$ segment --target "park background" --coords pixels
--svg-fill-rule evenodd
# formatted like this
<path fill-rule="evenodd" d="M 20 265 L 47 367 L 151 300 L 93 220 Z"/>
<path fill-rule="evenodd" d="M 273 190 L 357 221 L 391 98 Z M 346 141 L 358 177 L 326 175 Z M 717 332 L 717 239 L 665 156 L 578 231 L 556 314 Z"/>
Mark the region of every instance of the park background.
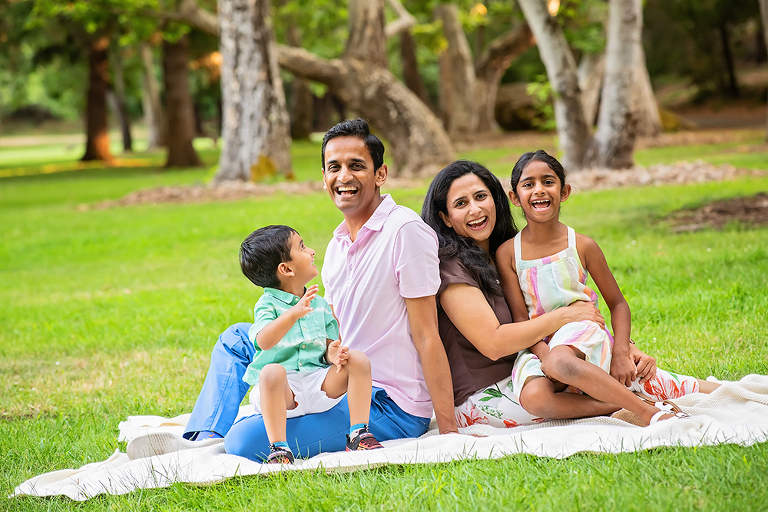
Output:
<path fill-rule="evenodd" d="M 522 152 L 542 147 L 566 160 L 577 191 L 563 207 L 563 220 L 599 242 L 633 311 L 633 338 L 665 368 L 697 376 L 736 380 L 750 373 L 768 374 L 768 157 L 766 141 L 766 11 L 758 0 L 518 1 L 457 2 L 372 0 L 322 1 L 97 0 L 86 2 L 0 0 L 0 454 L 0 487 L 6 497 L 20 482 L 38 474 L 102 460 L 125 445 L 117 442 L 117 423 L 133 413 L 172 416 L 192 410 L 216 336 L 232 322 L 249 321 L 260 292 L 241 276 L 237 261 L 238 245 L 248 233 L 268 223 L 288 223 L 299 230 L 321 265 L 325 246 L 342 217 L 321 189 L 319 135 L 342 117 L 363 116 L 387 143 L 386 163 L 393 169 L 384 191 L 418 212 L 431 176 L 454 157 L 482 161 L 504 182 Z M 240 478 L 204 488 L 178 484 L 168 489 L 99 497 L 77 506 L 64 499 L 11 499 L 2 504 L 9 510 L 107 509 L 116 510 L 386 509 L 645 509 L 761 510 L 768 501 L 768 446 L 672 448 L 620 455 L 582 454 L 561 461 L 522 456 L 425 466 L 386 467 L 344 475 L 305 474 Z"/>

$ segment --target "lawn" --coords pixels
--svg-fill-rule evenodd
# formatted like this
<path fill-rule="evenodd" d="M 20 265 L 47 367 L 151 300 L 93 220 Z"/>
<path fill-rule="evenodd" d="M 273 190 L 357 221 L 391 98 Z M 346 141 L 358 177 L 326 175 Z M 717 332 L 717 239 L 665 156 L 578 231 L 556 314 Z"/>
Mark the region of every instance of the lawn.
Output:
<path fill-rule="evenodd" d="M 0 492 L 6 497 L 21 481 L 41 473 L 105 459 L 122 445 L 116 441 L 118 422 L 131 414 L 175 415 L 192 410 L 217 335 L 231 323 L 249 320 L 260 292 L 240 274 L 236 257 L 240 241 L 253 230 L 268 223 L 285 223 L 297 228 L 322 264 L 325 245 L 342 217 L 323 193 L 294 196 L 279 194 L 234 202 L 148 205 L 103 209 L 93 206 L 140 188 L 204 182 L 212 170 L 161 170 L 162 154 L 139 154 L 124 160 L 149 162 L 108 169 L 71 167 L 71 150 L 54 146 L 0 149 L 0 199 L 0 473 Z M 768 499 L 768 443 L 745 447 L 670 448 L 623 455 L 580 454 L 561 461 L 521 456 L 435 465 L 389 467 L 343 475 L 306 474 L 239 478 L 208 487 L 175 484 L 172 488 L 101 497 L 76 506 L 64 498 L 2 500 L 7 510 L 236 510 L 271 509 L 500 510 L 504 509 L 763 510 Z M 563 220 L 599 242 L 633 311 L 633 338 L 665 368 L 698 376 L 737 379 L 751 373 L 768 374 L 768 228 L 730 224 L 723 230 L 675 234 L 664 217 L 675 209 L 768 190 L 768 175 L 720 183 L 579 192 L 564 205 Z M 637 157 L 643 164 L 697 159 L 767 169 L 766 153 L 743 151 L 744 142 L 703 149 L 698 146 L 644 149 Z M 505 180 L 521 147 L 471 150 L 460 155 L 484 161 Z M 293 147 L 297 178 L 318 179 L 319 144 L 303 143 Z M 390 190 L 397 201 L 419 211 L 427 186 Z M 215 165 L 216 149 L 202 149 L 207 165 Z"/>

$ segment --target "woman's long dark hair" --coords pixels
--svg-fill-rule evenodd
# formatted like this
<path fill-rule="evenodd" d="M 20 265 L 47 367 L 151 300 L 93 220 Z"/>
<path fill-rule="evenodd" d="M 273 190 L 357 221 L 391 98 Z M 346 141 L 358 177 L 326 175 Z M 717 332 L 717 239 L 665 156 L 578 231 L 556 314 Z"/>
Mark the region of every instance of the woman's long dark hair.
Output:
<path fill-rule="evenodd" d="M 457 258 L 465 270 L 480 286 L 483 291 L 497 295 L 502 295 L 498 274 L 491 262 L 499 246 L 516 235 L 518 231 L 511 214 L 508 198 L 499 180 L 484 166 L 476 162 L 460 160 L 452 163 L 439 172 L 430 185 L 422 209 L 421 217 L 437 234 L 439 245 L 439 257 L 442 262 Z M 450 188 L 455 180 L 470 173 L 474 174 L 483 182 L 490 192 L 495 204 L 496 212 L 496 223 L 489 239 L 490 256 L 470 238 L 462 237 L 444 223 L 439 214 L 448 215 L 447 206 L 447 196 Z"/>

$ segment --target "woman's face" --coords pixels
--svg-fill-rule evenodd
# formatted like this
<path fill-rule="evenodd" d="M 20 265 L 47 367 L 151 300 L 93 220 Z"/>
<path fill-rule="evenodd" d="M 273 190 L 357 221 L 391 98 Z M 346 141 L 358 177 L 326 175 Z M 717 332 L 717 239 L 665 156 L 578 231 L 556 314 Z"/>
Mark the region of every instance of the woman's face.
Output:
<path fill-rule="evenodd" d="M 454 180 L 449 189 L 447 197 L 447 215 L 440 211 L 440 216 L 444 223 L 459 235 L 473 240 L 484 250 L 489 251 L 489 239 L 496 223 L 496 205 L 489 190 L 481 179 L 472 172 Z"/>

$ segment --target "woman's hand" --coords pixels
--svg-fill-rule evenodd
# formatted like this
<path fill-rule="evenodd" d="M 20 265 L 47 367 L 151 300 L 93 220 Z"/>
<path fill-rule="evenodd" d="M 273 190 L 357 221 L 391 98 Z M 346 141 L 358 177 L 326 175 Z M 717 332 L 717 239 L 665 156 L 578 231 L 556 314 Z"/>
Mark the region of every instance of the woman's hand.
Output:
<path fill-rule="evenodd" d="M 636 365 L 637 369 L 637 376 L 640 380 L 641 384 L 646 382 L 655 376 L 657 368 L 655 358 L 640 351 L 634 344 L 630 344 L 629 354 Z"/>
<path fill-rule="evenodd" d="M 564 324 L 566 323 L 582 321 L 592 321 L 598 324 L 603 328 L 605 327 L 605 321 L 602 315 L 592 302 L 584 301 L 577 301 L 565 308 L 561 308 L 555 311 L 563 311 L 565 321 Z"/>

